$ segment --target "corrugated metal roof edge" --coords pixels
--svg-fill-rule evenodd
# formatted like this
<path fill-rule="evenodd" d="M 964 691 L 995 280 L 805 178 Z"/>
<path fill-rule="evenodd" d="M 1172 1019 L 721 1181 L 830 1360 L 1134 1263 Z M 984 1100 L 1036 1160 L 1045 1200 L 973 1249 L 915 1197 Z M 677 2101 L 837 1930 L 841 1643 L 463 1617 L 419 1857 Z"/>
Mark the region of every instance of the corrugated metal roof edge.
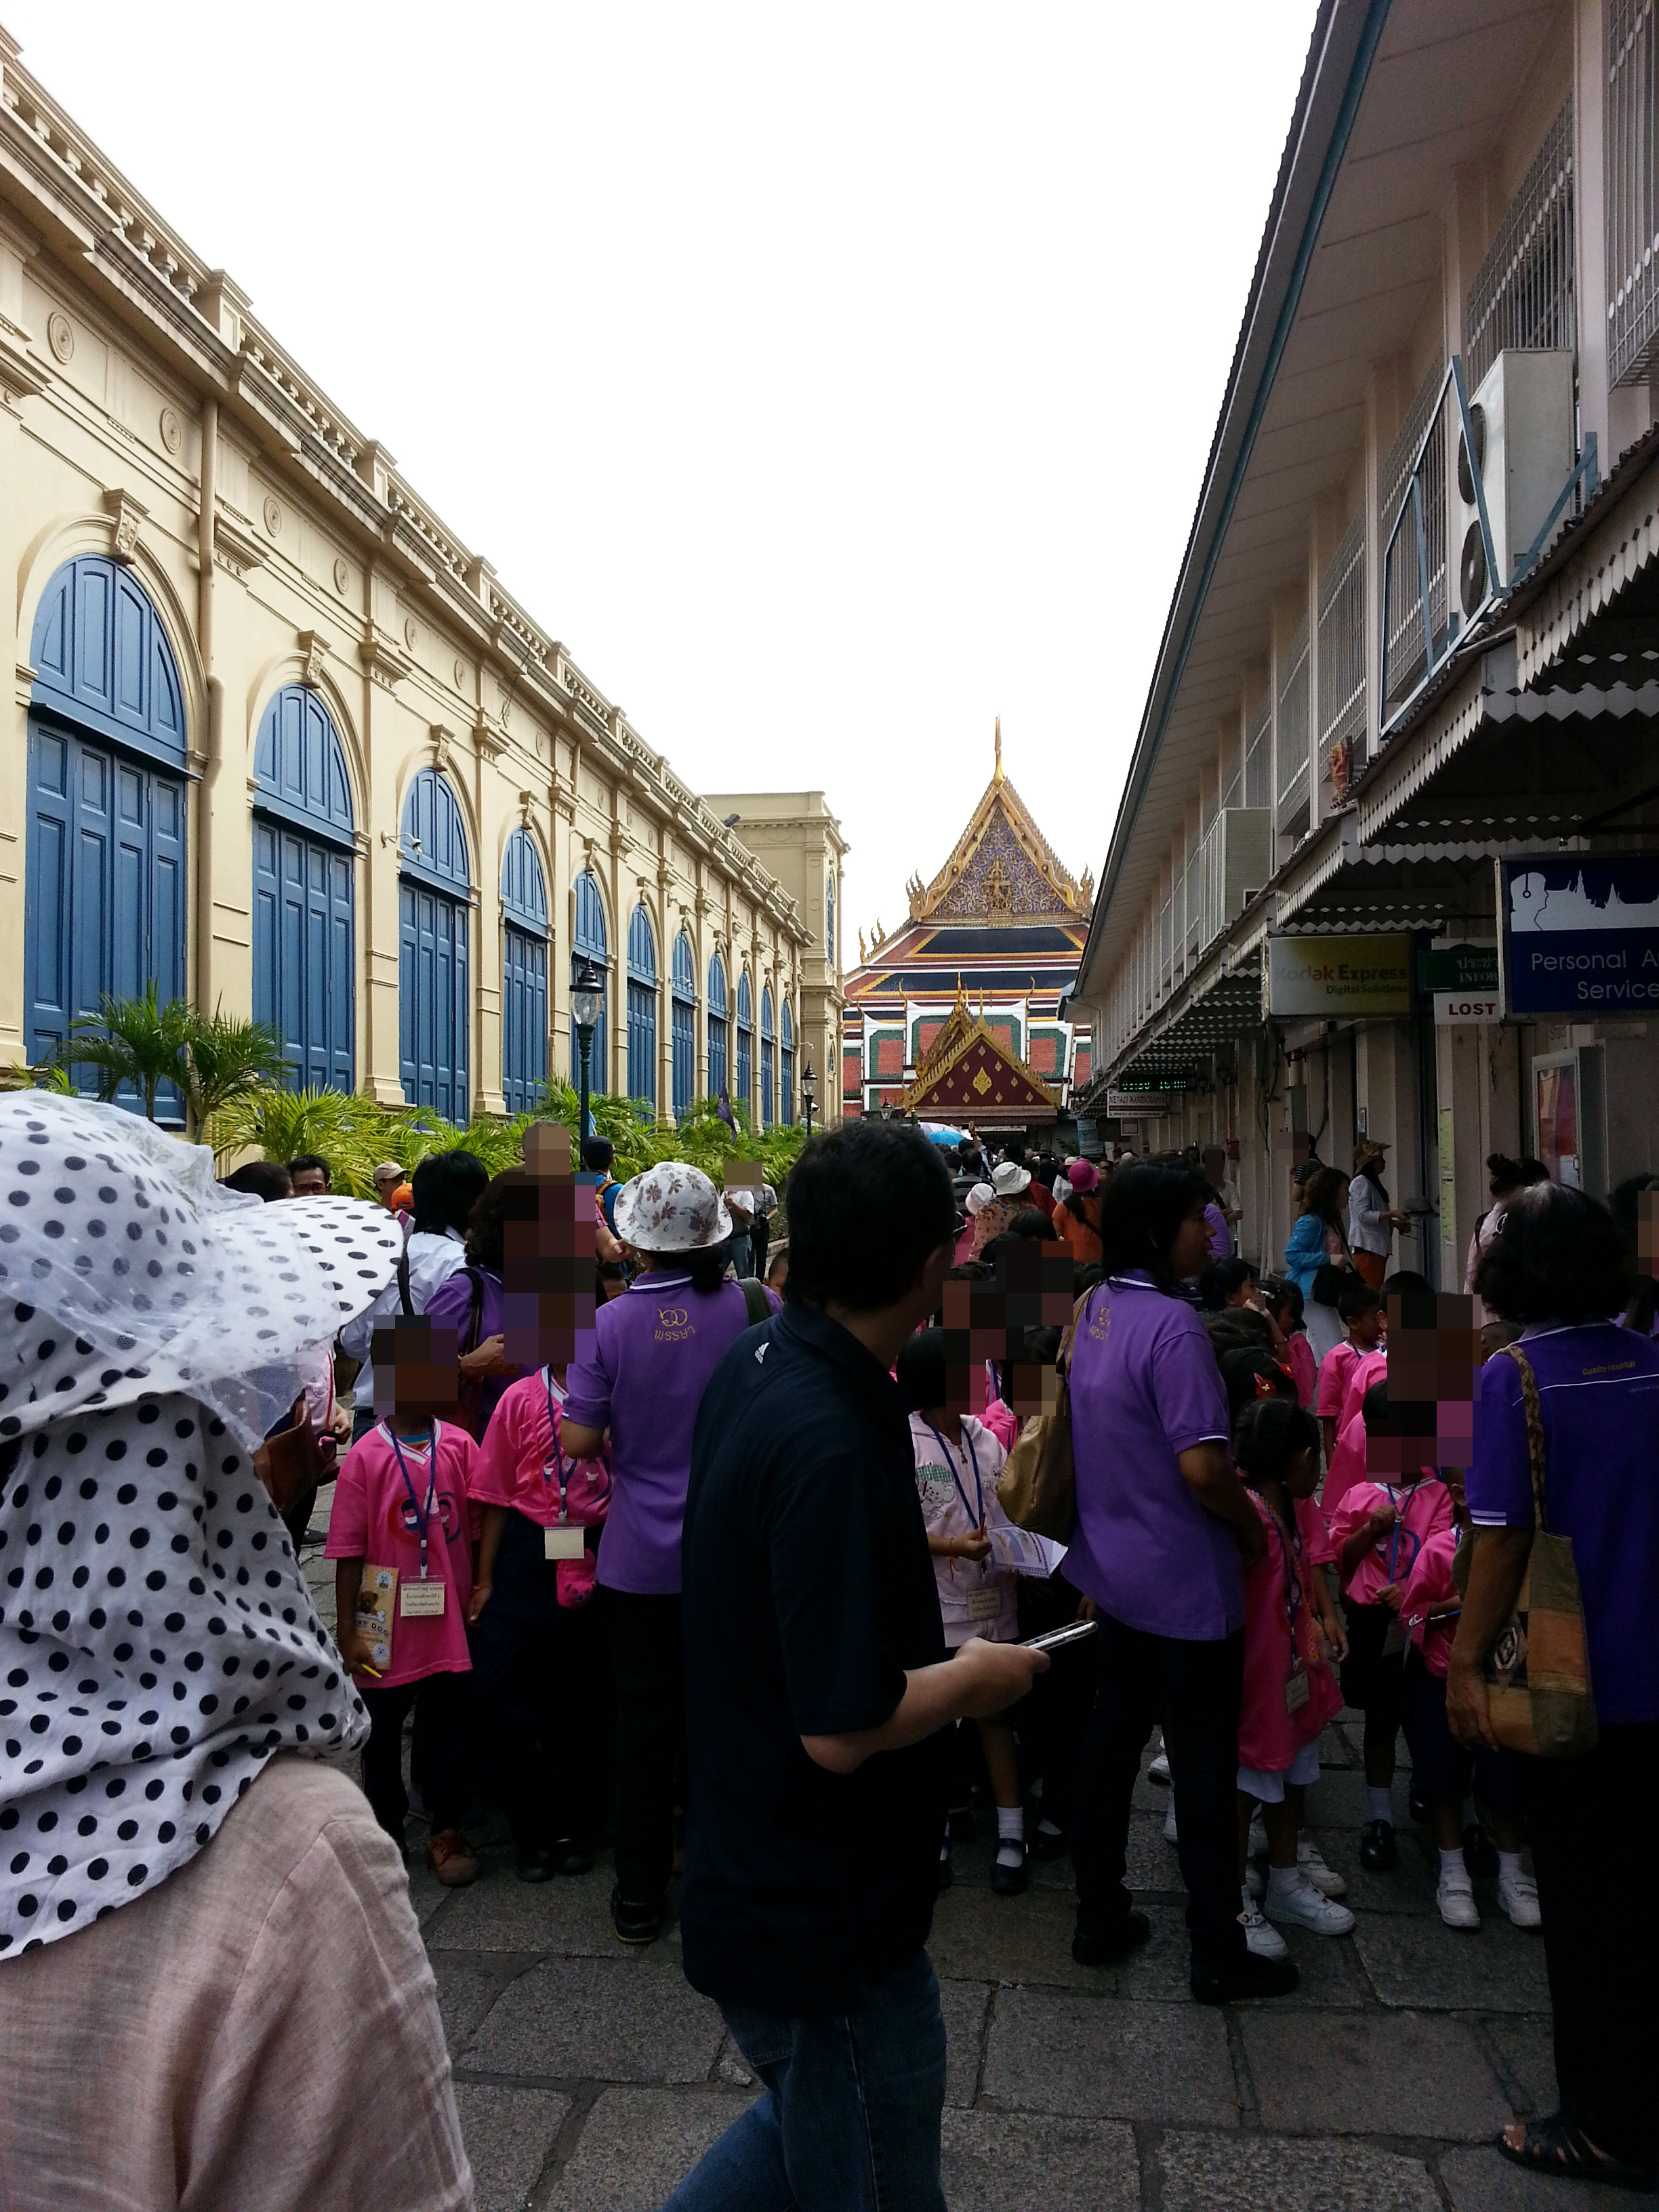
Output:
<path fill-rule="evenodd" d="M 1389 0 L 1368 0 L 1328 138 L 1303 155 L 1303 140 L 1328 58 L 1342 67 L 1334 43 L 1340 22 L 1359 14 L 1358 0 L 1322 0 L 1300 85 L 1195 514 L 1166 623 L 1154 675 L 1094 907 L 1079 973 L 1088 974 L 1185 664 L 1291 326 L 1322 219 L 1389 11 Z M 1284 281 L 1278 313 L 1213 527 L 1209 533 L 1202 573 L 1194 579 L 1194 556 L 1206 514 L 1216 496 L 1227 434 L 1243 396 L 1243 373 L 1251 339 L 1267 306 L 1273 250 L 1297 178 L 1316 157 L 1319 164 L 1310 205 Z M 1171 648 L 1184 602 L 1191 598 L 1177 650 Z"/>

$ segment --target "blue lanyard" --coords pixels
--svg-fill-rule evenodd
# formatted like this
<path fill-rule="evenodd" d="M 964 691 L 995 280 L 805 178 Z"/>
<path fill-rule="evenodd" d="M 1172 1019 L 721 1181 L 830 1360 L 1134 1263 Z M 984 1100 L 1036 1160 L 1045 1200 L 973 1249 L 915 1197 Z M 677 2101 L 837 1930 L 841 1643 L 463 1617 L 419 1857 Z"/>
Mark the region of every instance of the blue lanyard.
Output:
<path fill-rule="evenodd" d="M 556 1419 L 550 1365 L 550 1362 L 543 1370 L 550 1429 L 554 1448 L 554 1460 L 551 1465 L 544 1462 L 544 1478 L 550 1488 L 556 1471 L 559 1492 L 559 1521 L 562 1525 L 568 1519 L 567 1501 L 566 1464 L 562 1457 L 559 1423 Z M 606 1486 L 600 1502 L 607 1500 L 615 1484 L 608 1460 L 602 1453 L 601 1462 L 605 1468 Z M 573 1472 L 577 1463 L 574 1459 L 568 1463 Z"/>
<path fill-rule="evenodd" d="M 420 1563 L 420 1580 L 428 1580 L 428 1533 L 429 1522 L 435 1505 L 435 1476 L 437 1425 L 434 1421 L 429 1427 L 428 1489 L 425 1510 L 422 1509 L 398 1438 L 389 1422 L 383 1425 L 397 1460 L 416 1518 L 419 1539 Z"/>
<path fill-rule="evenodd" d="M 1401 1529 L 1399 1516 L 1399 1503 L 1393 1485 L 1384 1484 L 1390 1503 L 1395 1509 L 1395 1519 L 1392 1528 L 1387 1580 L 1391 1584 L 1395 1583 Z M 1401 1498 L 1408 1498 L 1422 1485 L 1420 1481 L 1403 1486 L 1400 1495 Z"/>
<path fill-rule="evenodd" d="M 984 1525 L 985 1515 L 981 1483 L 973 1438 L 964 1431 L 959 1431 L 967 1449 L 975 1480 L 978 1509 L 976 1515 L 969 1504 L 957 1469 L 956 1462 L 942 1435 L 930 1423 L 924 1421 L 939 1445 L 964 1509 L 972 1517 L 976 1530 Z"/>

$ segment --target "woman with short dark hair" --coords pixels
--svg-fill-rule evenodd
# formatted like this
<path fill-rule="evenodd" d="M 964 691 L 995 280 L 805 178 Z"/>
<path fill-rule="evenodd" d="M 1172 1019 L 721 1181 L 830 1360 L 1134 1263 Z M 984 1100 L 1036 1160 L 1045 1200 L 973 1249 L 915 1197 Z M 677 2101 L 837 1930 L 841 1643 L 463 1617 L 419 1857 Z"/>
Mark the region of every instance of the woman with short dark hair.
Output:
<path fill-rule="evenodd" d="M 1100 1214 L 1104 1279 L 1089 1295 L 1077 1322 L 1069 1370 L 1078 1517 L 1065 1571 L 1095 1605 L 1100 1630 L 1099 1690 L 1081 1762 L 1073 1844 L 1079 1901 L 1073 1955 L 1086 1965 L 1123 1957 L 1150 1933 L 1126 1885 L 1126 1853 L 1132 1794 L 1142 1753 L 1158 1714 L 1180 1804 L 1178 1855 L 1188 1893 L 1192 1991 L 1202 2002 L 1285 1992 L 1297 1986 L 1294 1964 L 1251 1955 L 1238 1917 L 1237 1782 L 1243 1656 L 1243 1562 L 1262 1554 L 1263 1526 L 1231 1462 L 1228 1407 L 1211 1342 L 1178 1285 L 1204 1265 L 1209 1242 L 1205 1185 L 1184 1168 L 1147 1164 L 1120 1167 L 1105 1192 Z"/>
<path fill-rule="evenodd" d="M 1516 1607 L 1535 1526 L 1527 1384 L 1533 1382 L 1543 1449 L 1543 1505 L 1550 1531 L 1571 1538 L 1582 1596 L 1599 1740 L 1580 1757 L 1522 1759 L 1551 1993 L 1560 2110 L 1547 2118 L 1505 2129 L 1499 2145 L 1507 2156 L 1539 2172 L 1654 2188 L 1659 2164 L 1653 2085 L 1659 2063 L 1659 1343 L 1618 1324 L 1630 1285 L 1629 1263 L 1609 1212 L 1583 1193 L 1546 1181 L 1509 1196 L 1475 1271 L 1475 1290 L 1490 1310 L 1522 1331 L 1517 1342 L 1487 1360 L 1480 1375 L 1467 1497 L 1474 1532 L 1468 1589 L 1448 1674 L 1447 1719 L 1465 1744 L 1494 1743 L 1483 1667 Z M 1608 1846 L 1617 1850 L 1620 1879 L 1608 1880 Z"/>

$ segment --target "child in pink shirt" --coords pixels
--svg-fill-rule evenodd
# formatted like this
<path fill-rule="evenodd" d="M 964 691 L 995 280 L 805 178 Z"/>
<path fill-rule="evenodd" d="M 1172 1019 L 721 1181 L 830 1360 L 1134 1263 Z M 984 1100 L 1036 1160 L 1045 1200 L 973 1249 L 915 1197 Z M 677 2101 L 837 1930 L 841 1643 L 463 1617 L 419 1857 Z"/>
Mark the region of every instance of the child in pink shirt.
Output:
<path fill-rule="evenodd" d="M 413 1763 L 433 1826 L 426 1863 L 445 1886 L 461 1886 L 477 1878 L 479 1863 L 459 1828 L 470 1790 L 471 1665 L 465 1625 L 479 1516 L 471 1497 L 477 1448 L 465 1431 L 437 1414 L 453 1407 L 458 1393 L 455 1335 L 416 1316 L 374 1330 L 373 1351 L 378 1391 L 384 1377 L 395 1394 L 385 1416 L 351 1448 L 340 1470 L 325 1554 L 336 1561 L 337 1641 L 371 1718 L 371 1735 L 362 1753 L 362 1784 L 379 1824 L 402 1846 L 408 1801 L 402 1778 L 401 1747 L 404 1720 L 414 1710 Z M 373 1597 L 380 1600 L 372 1630 L 358 1625 Z"/>
<path fill-rule="evenodd" d="M 611 1494 L 611 1472 L 604 1457 L 572 1461 L 562 1449 L 567 1362 L 556 1358 L 510 1385 L 495 1408 L 482 1445 L 472 1492 L 483 1514 L 478 1575 L 470 1603 L 478 1724 L 515 1843 L 519 1879 L 532 1883 L 591 1869 L 605 1807 L 605 1741 L 611 1722 L 604 1622 L 592 1602 L 598 1553 Z"/>
<path fill-rule="evenodd" d="M 1306 1784 L 1318 1778 L 1318 1737 L 1342 1704 L 1330 1663 L 1346 1645 L 1320 1565 L 1324 1549 L 1323 1523 L 1311 1501 L 1319 1478 L 1318 1428 L 1306 1410 L 1284 1399 L 1267 1398 L 1245 1404 L 1236 1422 L 1233 1454 L 1268 1536 L 1265 1553 L 1244 1574 L 1244 1684 L 1239 1724 L 1238 1809 L 1242 1897 L 1248 1943 L 1259 1956 L 1282 1957 L 1285 1948 L 1267 1921 L 1297 1925 L 1329 1936 L 1351 1932 L 1353 1915 L 1334 1900 L 1346 1886 L 1301 1837 Z M 1261 1804 L 1270 1857 L 1264 1918 L 1249 1894 L 1246 1864 L 1250 1818 Z"/>
<path fill-rule="evenodd" d="M 1295 1382 L 1298 1402 L 1307 1410 L 1314 1409 L 1316 1397 L 1318 1367 L 1306 1334 L 1302 1294 L 1298 1285 L 1288 1279 L 1281 1283 L 1267 1303 L 1265 1310 L 1279 1332 L 1282 1349 L 1278 1353 Z"/>
<path fill-rule="evenodd" d="M 1338 1312 L 1346 1328 L 1346 1338 L 1330 1347 L 1320 1365 L 1316 1407 L 1328 1463 L 1334 1451 L 1350 1378 L 1360 1358 L 1376 1349 L 1383 1336 L 1386 1326 L 1379 1292 L 1357 1278 L 1345 1285 L 1338 1298 Z"/>

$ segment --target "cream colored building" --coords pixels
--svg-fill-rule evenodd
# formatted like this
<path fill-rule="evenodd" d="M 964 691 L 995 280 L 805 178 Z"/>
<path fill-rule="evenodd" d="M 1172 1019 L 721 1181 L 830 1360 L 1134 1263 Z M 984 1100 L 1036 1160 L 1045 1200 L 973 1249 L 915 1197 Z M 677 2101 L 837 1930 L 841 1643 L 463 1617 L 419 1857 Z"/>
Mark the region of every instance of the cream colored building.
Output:
<path fill-rule="evenodd" d="M 840 987 L 824 895 L 844 848 L 820 794 L 701 799 L 416 492 L 389 453 L 354 427 L 257 319 L 229 276 L 202 264 L 19 64 L 16 44 L 0 31 L 0 571 L 15 578 L 15 700 L 0 773 L 0 1054 L 36 1060 L 102 990 L 160 989 L 278 1023 L 298 1077 L 429 1103 L 459 1117 L 527 1103 L 541 1075 L 574 1073 L 568 1006 L 573 967 L 602 935 L 608 991 L 594 1087 L 632 1090 L 665 1114 L 739 1064 L 738 1003 L 747 982 L 749 1097 L 757 1123 L 785 1114 L 785 1039 L 832 1033 Z M 765 829 L 763 855 L 721 822 L 732 811 Z M 727 996 L 726 1030 L 708 1016 L 712 985 Z"/>

